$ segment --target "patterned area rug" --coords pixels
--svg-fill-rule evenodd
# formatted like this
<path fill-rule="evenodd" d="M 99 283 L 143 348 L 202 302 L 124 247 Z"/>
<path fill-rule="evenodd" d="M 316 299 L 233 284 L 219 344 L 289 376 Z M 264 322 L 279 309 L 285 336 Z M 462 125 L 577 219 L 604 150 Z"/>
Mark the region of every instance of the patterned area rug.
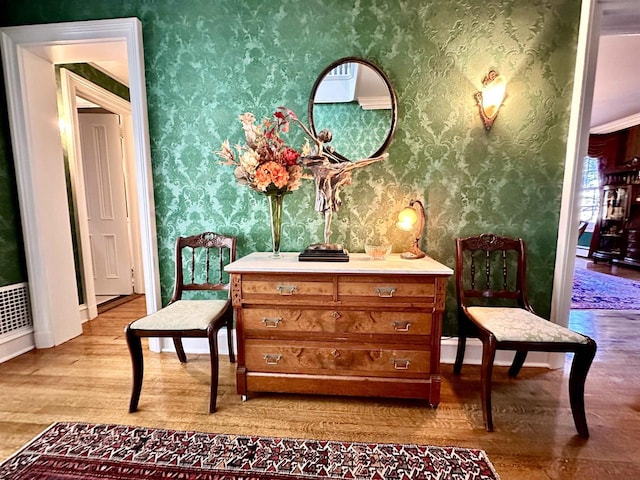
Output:
<path fill-rule="evenodd" d="M 72 423 L 55 423 L 0 466 L 0 479 L 33 479 L 64 480 L 79 478 L 93 480 L 132 479 L 229 480 L 271 480 L 312 479 L 395 480 L 434 479 L 463 480 L 499 479 L 484 451 L 463 448 L 392 444 L 360 443 L 229 435 L 144 428 L 131 426 Z"/>
<path fill-rule="evenodd" d="M 571 309 L 597 309 L 620 310 L 640 310 L 640 282 L 636 282 L 627 279 L 576 267 L 574 274 L 574 280 Z"/>

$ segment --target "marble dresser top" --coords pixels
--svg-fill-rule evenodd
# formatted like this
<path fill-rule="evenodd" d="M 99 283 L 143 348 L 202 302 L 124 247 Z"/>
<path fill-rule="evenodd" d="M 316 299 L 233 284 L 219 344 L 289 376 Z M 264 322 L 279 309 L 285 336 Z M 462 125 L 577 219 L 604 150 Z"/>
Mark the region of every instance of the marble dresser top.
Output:
<path fill-rule="evenodd" d="M 289 252 L 281 253 L 282 257 L 278 259 L 270 258 L 271 252 L 254 252 L 231 263 L 225 267 L 226 272 L 235 273 L 266 272 L 295 273 L 320 273 L 369 274 L 384 274 L 451 275 L 453 270 L 429 257 L 409 260 L 402 259 L 399 254 L 393 254 L 382 260 L 373 260 L 364 253 L 349 253 L 350 262 L 322 262 L 298 261 L 298 252 Z"/>

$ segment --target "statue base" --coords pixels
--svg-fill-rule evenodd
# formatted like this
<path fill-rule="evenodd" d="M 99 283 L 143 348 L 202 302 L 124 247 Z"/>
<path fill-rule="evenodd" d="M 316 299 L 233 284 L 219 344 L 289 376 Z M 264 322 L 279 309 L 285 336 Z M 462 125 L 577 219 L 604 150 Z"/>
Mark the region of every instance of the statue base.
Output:
<path fill-rule="evenodd" d="M 303 252 L 299 254 L 298 259 L 300 261 L 331 262 L 348 262 L 349 258 L 348 251 L 343 248 L 341 244 L 311 244 Z"/>

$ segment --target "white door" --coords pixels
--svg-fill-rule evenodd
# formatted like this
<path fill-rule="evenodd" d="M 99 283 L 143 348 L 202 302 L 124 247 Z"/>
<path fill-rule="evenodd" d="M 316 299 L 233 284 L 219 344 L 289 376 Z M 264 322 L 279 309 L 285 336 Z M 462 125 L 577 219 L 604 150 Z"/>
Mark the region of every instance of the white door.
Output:
<path fill-rule="evenodd" d="M 119 119 L 118 115 L 107 113 L 81 113 L 78 115 L 85 180 L 90 243 L 96 295 L 120 295 L 132 293 L 131 270 L 132 266 L 130 249 L 128 220 Z"/>

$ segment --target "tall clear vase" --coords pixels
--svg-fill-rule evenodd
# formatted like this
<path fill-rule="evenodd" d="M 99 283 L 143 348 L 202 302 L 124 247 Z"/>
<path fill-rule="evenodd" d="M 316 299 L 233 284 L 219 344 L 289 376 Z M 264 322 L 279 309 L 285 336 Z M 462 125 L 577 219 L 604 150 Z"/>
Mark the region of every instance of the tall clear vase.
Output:
<path fill-rule="evenodd" d="M 269 208 L 271 224 L 272 244 L 272 253 L 271 258 L 277 259 L 282 257 L 280 251 L 282 223 L 282 214 L 284 194 L 278 193 L 268 194 L 267 196 L 269 200 Z"/>

